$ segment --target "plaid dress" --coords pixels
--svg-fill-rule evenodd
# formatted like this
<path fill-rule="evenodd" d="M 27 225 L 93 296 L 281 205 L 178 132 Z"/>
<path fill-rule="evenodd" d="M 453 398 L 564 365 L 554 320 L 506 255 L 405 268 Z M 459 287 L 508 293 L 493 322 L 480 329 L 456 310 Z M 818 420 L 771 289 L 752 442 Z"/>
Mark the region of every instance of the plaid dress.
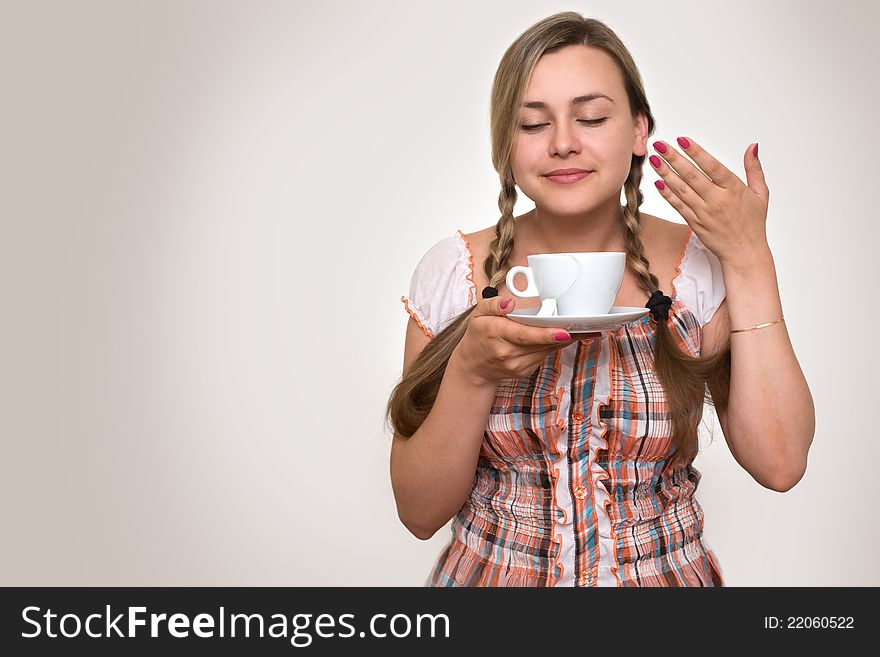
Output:
<path fill-rule="evenodd" d="M 450 541 L 437 557 L 424 585 L 428 586 L 724 586 L 716 557 L 703 539 L 703 512 L 695 496 L 701 475 L 691 464 L 664 469 L 675 449 L 667 401 L 653 366 L 655 321 L 648 315 L 600 338 L 572 344 L 549 354 L 538 371 L 528 378 L 511 378 L 500 381 L 487 423 L 471 496 L 452 520 Z M 435 244 L 422 258 L 411 280 L 409 297 L 401 297 L 406 309 L 431 337 L 476 301 L 472 252 L 462 231 Z M 695 356 L 700 354 L 701 331 L 725 296 L 719 261 L 691 232 L 677 264 L 668 324 L 681 349 Z"/>

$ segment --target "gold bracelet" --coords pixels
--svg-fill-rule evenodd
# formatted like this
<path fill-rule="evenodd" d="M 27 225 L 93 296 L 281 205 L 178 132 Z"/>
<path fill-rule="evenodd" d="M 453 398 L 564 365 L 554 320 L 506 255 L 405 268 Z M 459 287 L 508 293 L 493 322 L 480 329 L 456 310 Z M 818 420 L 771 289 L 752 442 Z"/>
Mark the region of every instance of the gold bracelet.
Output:
<path fill-rule="evenodd" d="M 784 321 L 784 318 L 766 323 L 760 324 L 750 327 L 742 329 L 731 330 L 730 332 L 732 333 L 749 331 L 753 330 L 767 327 Z"/>

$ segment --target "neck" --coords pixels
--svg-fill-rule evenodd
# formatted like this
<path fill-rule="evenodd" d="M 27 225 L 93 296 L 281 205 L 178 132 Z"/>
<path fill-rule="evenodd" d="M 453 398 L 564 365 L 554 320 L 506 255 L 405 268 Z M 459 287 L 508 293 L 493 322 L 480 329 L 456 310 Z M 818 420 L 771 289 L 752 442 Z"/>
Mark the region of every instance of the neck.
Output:
<path fill-rule="evenodd" d="M 566 215 L 559 215 L 538 207 L 524 215 L 531 230 L 532 241 L 538 248 L 537 252 L 555 253 L 566 252 L 624 251 L 625 249 L 623 209 L 618 199 L 612 198 L 602 206 L 586 214 Z"/>

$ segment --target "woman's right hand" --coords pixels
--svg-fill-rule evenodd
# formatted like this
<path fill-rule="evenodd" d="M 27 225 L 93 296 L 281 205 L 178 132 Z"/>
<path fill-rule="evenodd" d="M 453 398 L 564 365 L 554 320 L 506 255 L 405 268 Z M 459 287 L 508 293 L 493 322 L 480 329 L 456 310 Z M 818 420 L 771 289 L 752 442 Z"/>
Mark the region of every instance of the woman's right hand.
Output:
<path fill-rule="evenodd" d="M 496 385 L 503 379 L 528 377 L 538 369 L 550 351 L 563 348 L 582 338 L 601 334 L 590 334 L 573 337 L 564 329 L 531 327 L 505 317 L 515 306 L 515 300 L 511 298 L 505 308 L 500 307 L 503 299 L 497 296 L 480 300 L 469 316 L 466 331 L 455 351 L 460 364 L 475 382 Z"/>

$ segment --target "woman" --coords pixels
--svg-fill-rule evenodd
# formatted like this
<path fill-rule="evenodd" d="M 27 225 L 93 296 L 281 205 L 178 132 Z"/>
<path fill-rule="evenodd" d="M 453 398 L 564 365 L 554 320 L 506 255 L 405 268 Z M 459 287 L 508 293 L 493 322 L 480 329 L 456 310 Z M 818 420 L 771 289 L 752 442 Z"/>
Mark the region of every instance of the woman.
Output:
<path fill-rule="evenodd" d="M 491 105 L 493 163 L 501 179 L 498 224 L 467 236 L 460 231 L 438 242 L 422 257 L 411 281 L 403 377 L 390 398 L 387 411 L 394 427 L 390 471 L 399 517 L 415 536 L 427 540 L 452 517 L 452 536 L 427 579 L 430 586 L 722 586 L 723 578 L 715 556 L 703 540 L 703 513 L 694 496 L 701 474 L 693 467 L 704 400 L 713 404 L 732 455 L 760 484 L 775 491 L 789 490 L 804 474 L 815 425 L 812 397 L 787 336 L 765 225 L 769 197 L 754 143 L 745 152 L 746 185 L 691 138 L 654 142 L 651 160 L 660 193 L 685 220 L 683 225 L 640 213 L 642 170 L 655 123 L 631 55 L 606 24 L 566 11 L 536 23 L 508 48 L 495 75 Z M 505 316 L 517 307 L 504 283 L 509 268 L 526 264 L 529 253 L 625 251 L 628 269 L 614 305 L 649 307 L 647 315 L 607 333 L 573 336 L 559 329 L 528 327 Z M 535 203 L 535 210 L 514 218 L 516 186 Z M 565 176 L 566 168 L 589 172 L 584 176 Z"/>

